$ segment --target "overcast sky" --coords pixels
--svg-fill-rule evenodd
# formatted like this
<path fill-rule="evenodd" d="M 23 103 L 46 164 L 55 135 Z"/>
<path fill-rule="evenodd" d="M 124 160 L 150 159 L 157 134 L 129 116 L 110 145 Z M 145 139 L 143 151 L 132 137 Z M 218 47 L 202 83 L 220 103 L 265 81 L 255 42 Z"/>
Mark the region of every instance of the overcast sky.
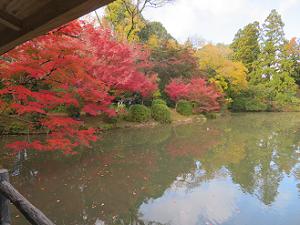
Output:
<path fill-rule="evenodd" d="M 161 8 L 156 9 L 148 8 L 144 13 L 145 18 L 152 21 L 160 21 L 175 38 L 181 42 L 183 42 L 189 37 L 197 36 L 216 43 L 230 43 L 238 29 L 253 21 L 263 22 L 264 20 L 272 9 L 277 9 L 280 13 L 286 26 L 285 27 L 286 36 L 289 38 L 294 37 L 300 37 L 300 0 L 175 0 L 175 3 L 169 4 Z"/>

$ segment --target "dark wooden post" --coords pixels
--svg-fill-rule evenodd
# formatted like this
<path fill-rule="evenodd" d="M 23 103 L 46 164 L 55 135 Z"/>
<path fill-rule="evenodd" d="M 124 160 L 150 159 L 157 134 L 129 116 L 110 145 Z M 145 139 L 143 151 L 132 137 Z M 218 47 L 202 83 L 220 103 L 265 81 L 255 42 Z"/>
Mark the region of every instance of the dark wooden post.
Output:
<path fill-rule="evenodd" d="M 11 216 L 10 209 L 9 207 L 10 203 L 9 199 L 8 199 L 0 193 L 0 211 L 1 225 L 10 225 L 11 223 Z M 5 169 L 0 169 L 0 182 L 4 181 L 9 182 L 9 174 L 7 170 Z"/>

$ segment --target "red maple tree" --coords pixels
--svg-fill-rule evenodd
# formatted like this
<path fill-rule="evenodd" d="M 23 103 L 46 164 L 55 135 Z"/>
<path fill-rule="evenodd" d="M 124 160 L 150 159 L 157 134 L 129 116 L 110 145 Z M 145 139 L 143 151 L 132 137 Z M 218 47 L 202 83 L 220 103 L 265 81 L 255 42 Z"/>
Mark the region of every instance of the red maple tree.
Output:
<path fill-rule="evenodd" d="M 143 69 L 151 65 L 147 62 L 148 55 L 139 48 L 115 40 L 111 32 L 76 20 L 49 33 L 27 42 L 3 55 L 0 60 L 0 114 L 8 109 L 24 121 L 28 121 L 28 130 L 33 130 L 38 126 L 43 128 L 49 133 L 44 140 L 27 141 L 18 141 L 7 146 L 17 151 L 25 149 L 33 149 L 41 151 L 61 150 L 67 153 L 74 153 L 73 148 L 83 144 L 89 146 L 90 141 L 95 141 L 94 129 L 83 129 L 82 122 L 66 116 L 54 116 L 50 111 L 61 105 L 68 106 L 72 105 L 91 115 L 97 115 L 102 112 L 111 116 L 115 115 L 115 111 L 110 108 L 111 104 L 117 95 L 123 92 L 138 92 L 144 97 L 151 95 L 156 89 L 156 75 L 145 75 Z M 29 119 L 34 115 L 35 120 Z"/>
<path fill-rule="evenodd" d="M 166 94 L 170 97 L 170 99 L 176 102 L 179 100 L 188 100 L 195 103 L 197 107 L 194 109 L 198 112 L 206 112 L 219 111 L 221 106 L 220 103 L 222 96 L 216 89 L 212 84 L 207 83 L 205 79 L 199 78 L 193 78 L 187 81 L 183 81 L 185 80 L 178 78 L 173 80 L 166 86 L 165 90 Z"/>

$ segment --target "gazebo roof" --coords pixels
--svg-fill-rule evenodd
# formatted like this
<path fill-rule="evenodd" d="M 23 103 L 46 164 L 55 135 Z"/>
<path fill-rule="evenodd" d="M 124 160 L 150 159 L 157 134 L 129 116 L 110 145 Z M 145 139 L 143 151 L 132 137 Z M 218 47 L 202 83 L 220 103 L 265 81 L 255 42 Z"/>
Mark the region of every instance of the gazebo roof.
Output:
<path fill-rule="evenodd" d="M 0 0 L 0 55 L 20 44 L 37 36 L 45 33 L 55 28 L 92 11 L 115 0 Z"/>

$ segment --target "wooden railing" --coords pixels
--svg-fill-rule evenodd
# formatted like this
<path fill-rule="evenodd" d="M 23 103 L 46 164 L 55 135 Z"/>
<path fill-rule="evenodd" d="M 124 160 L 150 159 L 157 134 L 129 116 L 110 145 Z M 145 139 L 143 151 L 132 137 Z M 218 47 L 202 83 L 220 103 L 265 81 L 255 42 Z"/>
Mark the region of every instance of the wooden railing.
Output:
<path fill-rule="evenodd" d="M 11 201 L 15 206 L 24 216 L 32 225 L 54 225 L 54 223 L 43 214 L 39 209 L 34 206 L 23 196 L 10 184 L 9 179 L 9 172 L 5 169 L 0 169 L 0 217 L 1 225 L 12 225 L 10 209 L 9 206 Z"/>

